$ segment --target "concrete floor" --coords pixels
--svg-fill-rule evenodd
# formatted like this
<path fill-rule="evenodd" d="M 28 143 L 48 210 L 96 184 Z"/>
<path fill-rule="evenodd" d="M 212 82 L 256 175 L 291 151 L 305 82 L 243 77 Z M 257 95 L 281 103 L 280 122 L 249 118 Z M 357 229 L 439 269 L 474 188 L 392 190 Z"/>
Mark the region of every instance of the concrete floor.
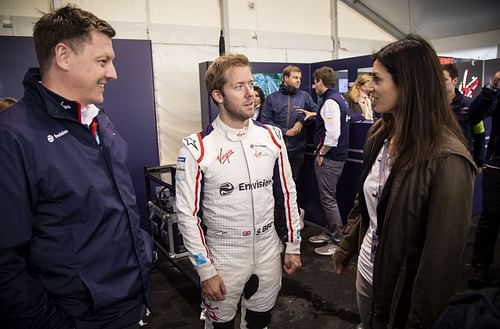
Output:
<path fill-rule="evenodd" d="M 332 328 L 339 329 L 346 329 L 355 328 L 359 321 L 357 310 L 355 292 L 355 265 L 349 272 L 338 275 L 333 272 L 330 257 L 314 255 L 313 250 L 315 246 L 306 241 L 308 237 L 319 232 L 319 227 L 308 224 L 303 231 L 302 256 L 303 268 L 299 273 L 292 275 L 283 275 L 283 286 L 274 309 L 272 322 L 269 328 L 276 329 Z M 200 306 L 200 295 L 198 287 L 167 260 L 163 256 L 159 261 L 152 277 L 152 313 L 145 328 L 166 329 L 194 329 L 203 328 L 203 323 L 199 320 Z M 469 263 L 472 247 L 474 225 L 467 244 L 461 283 L 457 291 L 463 291 L 467 289 L 466 280 L 471 274 L 471 269 Z M 500 247 L 497 247 L 495 265 L 492 270 L 495 280 L 490 284 L 500 286 L 498 279 L 500 275 Z"/>

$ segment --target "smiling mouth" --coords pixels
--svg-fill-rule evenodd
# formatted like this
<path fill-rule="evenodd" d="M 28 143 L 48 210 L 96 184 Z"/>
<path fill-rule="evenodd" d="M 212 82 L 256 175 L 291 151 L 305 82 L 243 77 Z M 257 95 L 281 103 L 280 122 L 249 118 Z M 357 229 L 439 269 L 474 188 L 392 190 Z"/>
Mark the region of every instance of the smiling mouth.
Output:
<path fill-rule="evenodd" d="M 104 83 L 103 83 L 98 83 L 98 86 L 102 88 L 103 90 L 105 85 Z"/>

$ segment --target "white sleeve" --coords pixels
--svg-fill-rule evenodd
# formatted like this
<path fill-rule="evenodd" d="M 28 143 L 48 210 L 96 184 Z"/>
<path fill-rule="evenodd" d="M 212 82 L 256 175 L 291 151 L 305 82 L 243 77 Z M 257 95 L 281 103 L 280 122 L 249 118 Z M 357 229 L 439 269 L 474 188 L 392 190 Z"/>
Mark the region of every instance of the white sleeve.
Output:
<path fill-rule="evenodd" d="M 183 237 L 184 244 L 189 253 L 190 260 L 197 271 L 201 282 L 218 274 L 211 260 L 209 250 L 206 244 L 204 233 L 201 226 L 201 220 L 198 216 L 200 204 L 201 191 L 202 171 L 197 160 L 189 150 L 187 145 L 183 144 L 181 148 L 177 160 L 176 179 L 176 204 L 179 229 Z"/>
<path fill-rule="evenodd" d="M 341 122 L 340 124 L 341 117 L 340 106 L 335 100 L 327 99 L 321 109 L 321 113 L 320 114 L 324 121 L 325 127 L 326 132 L 325 133 L 324 146 L 335 147 L 338 145 L 338 140 L 340 136 L 341 132 Z"/>

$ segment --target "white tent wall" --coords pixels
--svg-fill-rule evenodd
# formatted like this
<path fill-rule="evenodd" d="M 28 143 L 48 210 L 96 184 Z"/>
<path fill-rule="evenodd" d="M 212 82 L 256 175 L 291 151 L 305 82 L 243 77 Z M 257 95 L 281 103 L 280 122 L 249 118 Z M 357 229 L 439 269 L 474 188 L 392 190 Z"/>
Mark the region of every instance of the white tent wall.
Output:
<path fill-rule="evenodd" d="M 190 0 L 186 1 L 168 0 L 75 0 L 71 1 L 53 0 L 0 0 L 0 35 L 32 36 L 32 24 L 41 16 L 38 11 L 47 12 L 51 7 L 73 3 L 83 9 L 88 10 L 111 23 L 117 31 L 117 38 L 132 39 L 148 39 L 152 41 L 153 63 L 160 158 L 160 164 L 175 163 L 181 137 L 201 129 L 201 123 L 198 63 L 212 60 L 218 56 L 218 44 L 221 25 L 220 0 Z M 227 0 L 229 39 L 225 40 L 231 52 L 245 53 L 252 61 L 279 62 L 316 62 L 334 59 L 334 42 L 332 38 L 332 27 L 331 0 Z M 390 35 L 338 0 L 337 7 L 339 45 L 339 58 L 368 54 L 395 39 Z"/>

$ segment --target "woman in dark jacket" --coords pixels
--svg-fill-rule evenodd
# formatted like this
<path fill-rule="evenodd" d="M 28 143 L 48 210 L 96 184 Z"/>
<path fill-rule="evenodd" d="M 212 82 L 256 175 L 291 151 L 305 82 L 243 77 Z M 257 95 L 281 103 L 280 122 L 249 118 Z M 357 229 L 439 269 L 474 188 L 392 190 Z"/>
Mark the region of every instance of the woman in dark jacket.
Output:
<path fill-rule="evenodd" d="M 419 37 L 410 35 L 383 48 L 374 55 L 374 60 L 371 87 L 374 110 L 383 116 L 370 129 L 364 152 L 364 168 L 355 205 L 349 216 L 346 234 L 333 257 L 335 272 L 342 273 L 354 253 L 359 252 L 356 282 L 358 305 L 364 328 L 430 328 L 455 292 L 461 268 L 461 262 L 471 218 L 473 187 L 476 170 L 459 127 L 448 104 L 441 67 L 435 52 L 427 42 Z"/>

